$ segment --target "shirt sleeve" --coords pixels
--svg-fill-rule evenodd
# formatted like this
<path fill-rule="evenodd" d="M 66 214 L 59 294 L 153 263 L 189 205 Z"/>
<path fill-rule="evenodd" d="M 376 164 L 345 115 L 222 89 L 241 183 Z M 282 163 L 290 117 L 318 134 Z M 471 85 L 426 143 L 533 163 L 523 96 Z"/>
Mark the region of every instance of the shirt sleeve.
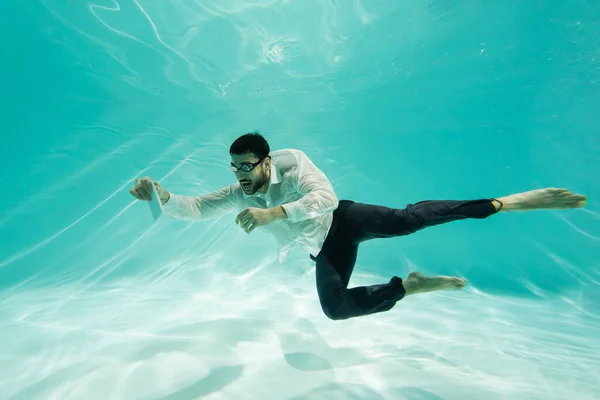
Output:
<path fill-rule="evenodd" d="M 338 206 L 338 199 L 329 180 L 323 172 L 315 166 L 313 162 L 302 152 L 299 151 L 294 154 L 296 158 L 297 165 L 289 171 L 298 192 L 302 194 L 301 198 L 295 201 L 282 205 L 290 221 L 295 222 L 314 218 L 320 215 L 334 211 Z"/>
<path fill-rule="evenodd" d="M 238 203 L 238 185 L 234 184 L 223 188 L 215 192 L 209 194 L 198 196 L 184 196 L 175 194 L 171 194 L 169 199 L 163 206 L 165 213 L 175 219 L 179 220 L 188 221 L 209 219 L 218 217 L 235 210 Z"/>

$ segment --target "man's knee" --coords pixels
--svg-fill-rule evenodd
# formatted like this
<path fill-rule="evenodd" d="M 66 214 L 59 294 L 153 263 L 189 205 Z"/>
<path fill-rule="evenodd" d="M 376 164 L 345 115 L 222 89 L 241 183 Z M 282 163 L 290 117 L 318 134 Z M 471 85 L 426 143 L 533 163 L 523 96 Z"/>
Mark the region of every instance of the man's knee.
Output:
<path fill-rule="evenodd" d="M 335 321 L 340 320 L 344 320 L 349 318 L 348 314 L 344 311 L 341 307 L 337 306 L 330 307 L 322 304 L 322 309 L 325 315 L 330 319 Z"/>
<path fill-rule="evenodd" d="M 393 229 L 395 235 L 407 235 L 415 233 L 423 228 L 426 223 L 424 216 L 412 210 L 413 205 L 409 204 L 406 209 L 393 209 L 391 218 Z"/>
<path fill-rule="evenodd" d="M 335 295 L 330 295 L 320 296 L 320 303 L 322 310 L 327 317 L 332 320 L 343 320 L 349 318 L 348 311 L 343 306 L 343 294 L 339 293 Z"/>

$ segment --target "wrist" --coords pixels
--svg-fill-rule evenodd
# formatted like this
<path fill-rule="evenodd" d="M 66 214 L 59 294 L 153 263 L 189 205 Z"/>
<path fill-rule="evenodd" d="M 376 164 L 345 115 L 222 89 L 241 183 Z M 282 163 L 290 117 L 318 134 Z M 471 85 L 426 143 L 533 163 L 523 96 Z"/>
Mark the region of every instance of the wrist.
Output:
<path fill-rule="evenodd" d="M 160 200 L 162 205 L 165 205 L 170 199 L 170 194 L 168 191 L 164 190 L 159 195 Z"/>
<path fill-rule="evenodd" d="M 287 219 L 287 214 L 282 206 L 279 206 L 269 209 L 276 220 L 283 219 Z"/>

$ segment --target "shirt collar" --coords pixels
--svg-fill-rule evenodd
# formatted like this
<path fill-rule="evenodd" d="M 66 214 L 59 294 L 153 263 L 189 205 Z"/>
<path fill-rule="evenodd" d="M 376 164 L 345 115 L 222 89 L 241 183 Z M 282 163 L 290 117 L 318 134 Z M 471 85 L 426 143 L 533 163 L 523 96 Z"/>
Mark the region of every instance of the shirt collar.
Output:
<path fill-rule="evenodd" d="M 275 166 L 272 162 L 271 164 L 271 171 L 269 183 L 269 189 L 268 187 L 267 194 L 269 190 L 270 190 L 272 185 L 279 184 L 282 180 L 282 176 L 280 172 Z M 249 195 L 242 191 L 244 198 L 253 197 L 261 197 L 265 195 L 263 193 L 257 192 L 253 195 Z"/>

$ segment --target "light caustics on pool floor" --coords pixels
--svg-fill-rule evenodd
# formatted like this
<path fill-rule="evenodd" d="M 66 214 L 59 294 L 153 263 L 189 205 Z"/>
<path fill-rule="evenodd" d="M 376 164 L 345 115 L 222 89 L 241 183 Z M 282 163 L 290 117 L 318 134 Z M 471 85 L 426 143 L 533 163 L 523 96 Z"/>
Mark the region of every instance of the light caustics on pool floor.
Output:
<path fill-rule="evenodd" d="M 558 300 L 531 300 L 487 295 L 473 289 L 416 296 L 404 299 L 390 312 L 374 316 L 334 322 L 326 319 L 320 310 L 314 288 L 314 271 L 308 266 L 302 275 L 271 265 L 273 260 L 266 259 L 244 274 L 234 274 L 220 267 L 221 257 L 217 254 L 208 259 L 174 260 L 166 266 L 148 265 L 148 273 L 83 290 L 77 283 L 14 292 L 4 297 L 0 310 L 2 353 L 0 389 L 6 399 L 189 399 L 204 396 L 208 398 L 280 398 L 299 399 L 322 398 L 332 395 L 352 399 L 404 398 L 409 399 L 509 398 L 530 399 L 591 399 L 596 395 L 600 361 L 597 344 L 598 320 L 569 303 Z M 353 285 L 380 282 L 385 278 L 356 274 Z M 158 267 L 173 271 L 160 277 L 153 276 Z"/>

